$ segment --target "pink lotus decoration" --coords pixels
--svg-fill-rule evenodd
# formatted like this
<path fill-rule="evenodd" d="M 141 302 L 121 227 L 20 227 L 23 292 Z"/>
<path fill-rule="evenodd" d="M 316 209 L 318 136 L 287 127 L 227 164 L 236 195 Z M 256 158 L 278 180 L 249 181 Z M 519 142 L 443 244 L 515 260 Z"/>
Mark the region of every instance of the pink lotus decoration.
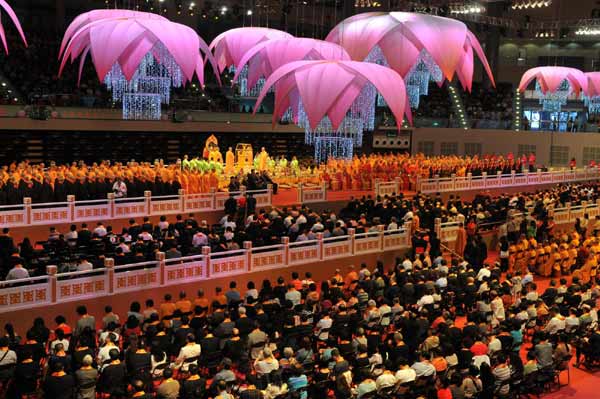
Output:
<path fill-rule="evenodd" d="M 289 106 L 289 97 L 297 92 L 305 108 L 310 126 L 314 130 L 325 116 L 329 119 L 334 130 L 338 129 L 355 99 L 367 83 L 372 83 L 386 101 L 397 122 L 397 127 L 401 126 L 404 113 L 410 118 L 410 111 L 407 107 L 404 82 L 401 76 L 393 70 L 376 64 L 351 61 L 314 60 L 316 61 L 297 61 L 286 64 L 272 73 L 267 80 L 258 98 L 254 110 L 258 109 L 270 87 L 279 82 L 284 83 L 275 93 L 275 108 L 273 114 L 273 124 L 282 116 Z"/>
<path fill-rule="evenodd" d="M 166 52 L 170 55 L 181 72 L 183 83 L 191 80 L 196 72 L 201 83 L 204 84 L 204 63 L 200 50 L 212 65 L 216 65 L 206 43 L 198 36 L 194 30 L 184 25 L 175 23 L 150 13 L 133 12 L 128 10 L 109 10 L 111 17 L 102 18 L 104 13 L 88 15 L 83 19 L 74 21 L 76 32 L 72 33 L 72 29 L 68 29 L 63 41 L 69 41 L 63 51 L 61 46 L 62 59 L 59 71 L 60 75 L 68 59 L 73 61 L 81 55 L 79 78 L 87 52 L 91 52 L 92 57 L 99 79 L 103 80 L 114 65 L 118 64 L 126 80 L 131 80 L 145 56 L 150 52 L 160 64 Z"/>
<path fill-rule="evenodd" d="M 339 24 L 329 33 L 326 40 L 342 45 L 348 52 L 353 60 L 383 63 L 388 65 L 404 77 L 408 86 L 421 86 L 416 88 L 417 104 L 419 94 L 427 94 L 428 80 L 435 80 L 440 86 L 445 79 L 451 81 L 456 73 L 464 89 L 471 91 L 474 64 L 473 53 L 477 54 L 483 65 L 490 80 L 495 84 L 492 72 L 479 42 L 473 33 L 469 31 L 464 23 L 453 19 L 421 14 L 402 12 L 371 12 L 356 15 L 346 19 Z"/>
<path fill-rule="evenodd" d="M 531 82 L 536 81 L 536 91 L 540 97 L 540 102 L 543 106 L 543 110 L 548 111 L 560 111 L 562 105 L 566 104 L 569 95 L 574 92 L 577 97 L 582 92 L 587 92 L 588 88 L 588 79 L 583 72 L 574 68 L 555 66 L 530 68 L 522 77 L 518 87 L 520 91 L 525 91 Z"/>
<path fill-rule="evenodd" d="M 23 31 L 19 21 L 14 11 L 10 6 L 5 0 L 0 0 L 0 9 L 3 9 L 8 15 L 17 29 L 21 38 L 27 47 L 27 42 Z M 8 54 L 9 52 L 5 33 L 4 28 L 0 21 L 0 40 L 1 38 L 6 53 Z"/>
<path fill-rule="evenodd" d="M 218 35 L 210 44 L 209 49 L 214 52 L 214 55 L 217 62 L 219 72 L 223 72 L 228 66 L 237 66 L 240 62 L 244 54 L 258 43 L 274 39 L 293 38 L 293 36 L 285 32 L 274 29 L 258 27 L 244 27 L 229 30 Z"/>
<path fill-rule="evenodd" d="M 262 42 L 256 45 L 246 52 L 236 66 L 236 71 L 233 81 L 237 81 L 244 67 L 248 64 L 248 87 L 253 87 L 261 76 L 268 78 L 275 70 L 284 65 L 293 61 L 310 60 L 343 60 L 350 61 L 349 55 L 342 47 L 330 42 L 307 38 L 287 38 L 285 39 L 275 39 Z"/>

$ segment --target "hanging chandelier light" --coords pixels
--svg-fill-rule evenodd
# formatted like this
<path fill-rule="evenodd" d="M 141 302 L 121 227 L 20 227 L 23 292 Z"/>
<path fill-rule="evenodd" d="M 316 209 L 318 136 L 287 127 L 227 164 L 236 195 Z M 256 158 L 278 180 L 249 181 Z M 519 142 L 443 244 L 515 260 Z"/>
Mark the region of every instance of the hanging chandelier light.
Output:
<path fill-rule="evenodd" d="M 285 32 L 273 29 L 258 27 L 244 27 L 229 30 L 218 35 L 210 44 L 209 49 L 214 52 L 215 59 L 217 60 L 218 69 L 220 73 L 226 70 L 231 73 L 236 74 L 239 87 L 239 95 L 246 97 L 257 97 L 261 90 L 264 84 L 264 78 L 257 78 L 249 83 L 249 72 L 248 65 L 243 65 L 238 74 L 238 67 L 242 58 L 246 52 L 259 43 L 275 39 L 291 39 L 293 36 Z"/>
<path fill-rule="evenodd" d="M 161 104 L 168 104 L 170 100 L 170 90 L 174 87 L 180 87 L 197 75 L 202 87 L 204 83 L 204 60 L 201 55 L 201 50 L 216 71 L 216 64 L 203 40 L 189 27 L 171 22 L 165 18 L 154 14 L 124 10 L 97 10 L 81 15 L 73 21 L 65 33 L 59 54 L 62 58 L 59 72 L 60 76 L 67 61 L 80 57 L 79 68 L 79 80 L 88 53 L 90 53 L 99 79 L 105 83 L 112 94 L 113 101 L 122 103 L 124 119 L 139 119 L 156 120 L 161 118 Z"/>
<path fill-rule="evenodd" d="M 258 98 L 254 110 L 259 107 L 270 87 L 277 85 L 275 92 L 275 105 L 273 115 L 273 122 L 289 111 L 290 104 L 298 100 L 298 122 L 305 127 L 306 137 L 315 147 L 315 159 L 319 164 L 330 158 L 352 159 L 354 143 L 359 139 L 354 135 L 363 130 L 362 123 L 363 119 L 362 115 L 365 111 L 357 101 L 364 93 L 365 87 L 370 85 L 384 97 L 396 119 L 399 128 L 405 113 L 410 119 L 410 109 L 406 100 L 404 82 L 398 74 L 389 68 L 372 63 L 334 60 L 315 60 L 311 61 L 297 61 L 288 63 L 275 70 L 268 78 Z"/>
<path fill-rule="evenodd" d="M 560 111 L 562 106 L 566 104 L 568 97 L 573 93 L 577 96 L 583 92 L 587 92 L 588 86 L 588 82 L 586 76 L 580 71 L 574 68 L 553 66 L 532 68 L 524 73 L 519 85 L 519 91 L 524 92 L 532 81 L 536 81 L 535 90 L 539 97 L 544 111 Z"/>
<path fill-rule="evenodd" d="M 465 90 L 471 91 L 473 71 L 473 53 L 477 53 L 493 85 L 494 80 L 483 50 L 474 34 L 468 30 L 464 23 L 453 19 L 429 15 L 404 12 L 372 12 L 355 15 L 341 22 L 329 33 L 326 40 L 342 45 L 348 52 L 353 60 L 371 62 L 388 66 L 396 71 L 404 78 L 411 107 L 418 108 L 420 96 L 428 94 L 430 82 L 435 82 L 441 86 L 445 79 L 452 80 L 455 74 Z M 379 97 L 376 104 L 383 107 L 386 103 Z"/>

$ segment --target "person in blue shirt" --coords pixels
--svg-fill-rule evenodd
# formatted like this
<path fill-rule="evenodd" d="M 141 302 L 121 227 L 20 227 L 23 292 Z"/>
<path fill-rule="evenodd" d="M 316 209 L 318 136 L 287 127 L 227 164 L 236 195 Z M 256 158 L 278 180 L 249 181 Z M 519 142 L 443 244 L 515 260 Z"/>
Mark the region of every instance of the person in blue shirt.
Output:
<path fill-rule="evenodd" d="M 302 365 L 296 364 L 292 370 L 292 376 L 288 380 L 287 384 L 290 392 L 301 391 L 300 399 L 307 399 L 307 391 L 302 389 L 308 387 L 308 380 L 304 372 Z"/>

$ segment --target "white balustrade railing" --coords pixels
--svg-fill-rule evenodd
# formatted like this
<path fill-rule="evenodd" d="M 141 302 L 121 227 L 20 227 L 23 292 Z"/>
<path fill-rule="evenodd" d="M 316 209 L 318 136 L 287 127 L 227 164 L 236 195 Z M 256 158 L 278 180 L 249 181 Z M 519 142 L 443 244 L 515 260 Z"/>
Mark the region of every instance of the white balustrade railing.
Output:
<path fill-rule="evenodd" d="M 568 202 L 565 207 L 554 208 L 550 208 L 548 214 L 553 217 L 555 224 L 561 226 L 575 224 L 577 219 L 583 219 L 586 213 L 591 221 L 600 215 L 600 200 L 589 203 L 585 202 L 581 205 L 573 206 Z M 450 244 L 455 242 L 457 238 L 459 227 L 461 222 L 452 221 L 442 223 L 440 219 L 436 219 L 434 228 L 438 236 L 442 242 Z M 514 214 L 510 216 L 520 220 L 530 212 Z M 500 223 L 494 223 L 495 226 Z"/>
<path fill-rule="evenodd" d="M 0 228 L 9 227 L 15 227 L 64 224 L 93 221 L 103 221 L 115 219 L 130 218 L 158 215 L 165 215 L 194 212 L 223 211 L 225 201 L 231 194 L 237 198 L 244 195 L 253 195 L 256 199 L 257 207 L 267 207 L 272 205 L 272 188 L 270 184 L 266 190 L 247 191 L 243 190 L 235 193 L 221 192 L 215 192 L 199 194 L 186 194 L 184 190 L 180 190 L 178 195 L 152 197 L 151 191 L 146 191 L 143 197 L 131 198 L 116 198 L 111 192 L 106 199 L 96 200 L 77 201 L 75 196 L 69 195 L 66 202 L 54 203 L 32 204 L 31 198 L 24 198 L 24 204 L 4 206 L 0 206 Z"/>
<path fill-rule="evenodd" d="M 303 204 L 307 203 L 326 202 L 327 200 L 327 191 L 325 182 L 321 185 L 316 187 L 307 187 L 302 183 L 298 183 L 298 194 L 297 201 Z"/>
<path fill-rule="evenodd" d="M 318 233 L 316 240 L 290 243 L 287 237 L 282 238 L 282 244 L 253 248 L 251 242 L 244 242 L 244 248 L 234 251 L 211 253 L 210 247 L 203 247 L 201 254 L 191 256 L 167 259 L 169 253 L 159 252 L 155 261 L 115 266 L 115 259 L 105 259 L 104 268 L 64 273 L 57 273 L 57 266 L 47 266 L 47 276 L 0 282 L 0 313 L 28 308 L 72 301 L 79 301 L 98 298 L 111 295 L 203 281 L 210 279 L 231 277 L 241 274 L 271 270 L 365 254 L 401 251 L 410 248 L 410 222 L 400 229 L 385 231 L 379 226 L 378 231 L 358 234 L 349 228 L 347 235 L 337 237 L 323 238 L 322 233 Z"/>
<path fill-rule="evenodd" d="M 600 179 L 600 171 L 598 167 L 582 168 L 583 169 L 569 170 L 560 170 L 544 172 L 540 170 L 536 172 L 516 173 L 514 171 L 510 174 L 503 174 L 499 172 L 495 175 L 488 175 L 484 172 L 481 176 L 473 176 L 469 174 L 465 177 L 458 177 L 454 176 L 446 178 L 437 177 L 429 179 L 419 179 L 417 183 L 417 190 L 423 193 L 428 194 L 440 192 L 453 192 L 514 187 L 529 185 L 538 185 L 571 182 L 595 180 Z"/>

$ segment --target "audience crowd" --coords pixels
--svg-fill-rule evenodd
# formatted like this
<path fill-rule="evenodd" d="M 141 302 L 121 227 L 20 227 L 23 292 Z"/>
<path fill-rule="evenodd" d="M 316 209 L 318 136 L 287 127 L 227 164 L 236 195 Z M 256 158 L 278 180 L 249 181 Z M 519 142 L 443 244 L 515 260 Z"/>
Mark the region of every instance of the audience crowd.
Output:
<path fill-rule="evenodd" d="M 5 396 L 17 399 L 41 390 L 46 398 L 123 398 L 128 397 L 248 399 L 261 398 L 506 398 L 513 394 L 538 394 L 560 384 L 560 373 L 567 369 L 574 352 L 577 367 L 595 368 L 600 358 L 600 334 L 596 304 L 600 283 L 595 280 L 584 283 L 578 278 L 554 280 L 541 292 L 531 272 L 501 276 L 499 268 L 486 264 L 479 268 L 457 258 L 448 259 L 424 252 L 415 256 L 407 256 L 386 267 L 382 262 L 370 269 L 363 263 L 358 270 L 350 266 L 344 276 L 338 269 L 330 279 L 318 282 L 308 273 L 302 278 L 294 271 L 288 281 L 281 275 L 276 281 L 248 282 L 244 291 L 232 280 L 227 291 L 218 286 L 212 299 L 200 288 L 194 298 L 181 291 L 176 299 L 167 294 L 159 305 L 150 299 L 132 302 L 127 314 L 118 314 L 107 304 L 104 314 L 89 314 L 85 306 L 78 306 L 76 321 L 59 314 L 47 328 L 47 318 L 38 317 L 27 332 L 16 331 L 11 323 L 4 325 L 5 334 L 0 339 L 0 380 Z"/>

